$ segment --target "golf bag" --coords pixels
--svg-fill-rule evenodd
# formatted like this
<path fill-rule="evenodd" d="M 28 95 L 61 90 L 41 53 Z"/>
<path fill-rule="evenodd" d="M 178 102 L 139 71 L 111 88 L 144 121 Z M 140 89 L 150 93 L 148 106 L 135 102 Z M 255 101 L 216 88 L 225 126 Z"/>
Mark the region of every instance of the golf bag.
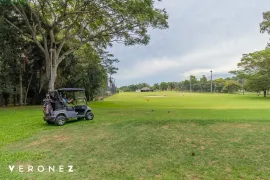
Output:
<path fill-rule="evenodd" d="M 45 116 L 47 116 L 47 117 L 52 115 L 53 110 L 51 102 L 49 100 L 45 100 L 44 103 L 43 109 L 45 109 L 43 111 Z"/>

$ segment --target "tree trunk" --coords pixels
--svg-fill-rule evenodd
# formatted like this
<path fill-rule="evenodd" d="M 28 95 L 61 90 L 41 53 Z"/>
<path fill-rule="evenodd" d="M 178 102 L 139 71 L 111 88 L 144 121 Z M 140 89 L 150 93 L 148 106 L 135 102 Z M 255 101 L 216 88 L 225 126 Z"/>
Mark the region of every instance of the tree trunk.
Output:
<path fill-rule="evenodd" d="M 23 104 L 23 93 L 22 80 L 22 68 L 20 68 L 19 80 L 20 94 L 20 100 L 19 103 L 21 107 Z"/>
<path fill-rule="evenodd" d="M 7 107 L 9 103 L 9 99 L 10 95 L 9 93 L 4 93 L 6 92 L 2 93 L 2 98 L 3 96 L 5 106 Z"/>
<path fill-rule="evenodd" d="M 57 65 L 56 61 L 57 62 L 55 49 L 52 49 L 51 51 L 51 55 L 50 72 L 49 87 L 49 91 L 53 91 L 55 88 L 55 82 L 57 74 Z"/>
<path fill-rule="evenodd" d="M 13 91 L 13 104 L 15 107 L 17 103 L 16 99 L 17 101 L 17 97 L 16 88 L 14 88 Z"/>
<path fill-rule="evenodd" d="M 45 78 L 46 80 L 45 76 L 47 75 L 43 75 L 42 69 L 40 69 L 39 75 L 40 73 L 40 77 L 39 80 L 40 78 L 39 83 L 39 89 L 38 93 L 40 94 L 45 83 Z"/>
<path fill-rule="evenodd" d="M 0 94 L 0 107 L 4 106 L 3 105 L 3 98 L 1 92 Z"/>
<path fill-rule="evenodd" d="M 93 98 L 90 86 L 88 89 L 88 101 L 93 101 Z"/>
<path fill-rule="evenodd" d="M 29 81 L 28 84 L 28 86 L 26 90 L 24 103 L 26 106 L 28 92 L 29 90 L 30 85 L 32 80 L 33 75 L 33 71 L 32 73 Z"/>
<path fill-rule="evenodd" d="M 55 76 L 56 75 L 51 74 L 51 77 L 49 81 L 49 91 L 53 91 L 54 90 Z"/>
<path fill-rule="evenodd" d="M 267 93 L 266 89 L 265 91 L 264 89 L 264 97 L 266 97 Z"/>

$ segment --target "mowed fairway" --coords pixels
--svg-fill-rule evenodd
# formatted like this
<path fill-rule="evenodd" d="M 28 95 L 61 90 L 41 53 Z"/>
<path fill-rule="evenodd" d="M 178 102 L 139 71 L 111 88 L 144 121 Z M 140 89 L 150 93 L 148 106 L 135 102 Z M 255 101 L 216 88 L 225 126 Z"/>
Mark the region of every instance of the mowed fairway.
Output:
<path fill-rule="evenodd" d="M 253 95 L 207 94 L 171 92 L 156 92 L 152 93 L 121 93 L 102 101 L 90 103 L 95 115 L 94 121 L 73 121 L 61 127 L 46 124 L 42 119 L 42 106 L 14 108 L 0 108 L 0 179 L 144 179 L 190 179 L 194 180 L 203 179 L 270 179 L 270 98 L 257 97 Z M 55 166 L 64 165 L 65 169 L 63 173 L 55 172 L 50 174 L 46 166 Z M 11 174 L 8 165 L 24 165 L 24 173 L 19 173 L 17 166 Z M 35 166 L 34 173 L 27 173 L 27 165 Z M 37 172 L 38 164 L 45 167 L 45 172 L 41 173 Z M 68 173 L 67 165 L 74 165 L 74 173 Z"/>

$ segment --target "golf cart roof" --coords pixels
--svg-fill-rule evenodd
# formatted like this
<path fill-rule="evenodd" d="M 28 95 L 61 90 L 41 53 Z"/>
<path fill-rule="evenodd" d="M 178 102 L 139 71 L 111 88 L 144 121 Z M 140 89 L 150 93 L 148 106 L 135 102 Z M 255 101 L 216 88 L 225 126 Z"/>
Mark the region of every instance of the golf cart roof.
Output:
<path fill-rule="evenodd" d="M 55 90 L 57 91 L 85 91 L 85 89 L 83 88 L 62 88 L 60 89 Z"/>

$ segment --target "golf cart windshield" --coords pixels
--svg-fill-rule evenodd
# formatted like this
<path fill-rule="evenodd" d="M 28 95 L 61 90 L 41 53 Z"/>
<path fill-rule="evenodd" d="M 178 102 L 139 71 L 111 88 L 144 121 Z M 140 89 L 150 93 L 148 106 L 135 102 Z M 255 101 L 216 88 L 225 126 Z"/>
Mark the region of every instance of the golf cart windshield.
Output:
<path fill-rule="evenodd" d="M 85 90 L 81 88 L 64 88 L 56 90 L 62 95 L 60 96 L 67 98 L 69 103 L 69 104 L 78 105 L 86 105 L 87 103 L 85 95 Z"/>
<path fill-rule="evenodd" d="M 85 105 L 86 104 L 86 100 L 85 93 L 84 91 L 76 91 L 75 90 L 74 95 L 76 99 L 75 103 L 76 101 L 76 105 Z"/>

